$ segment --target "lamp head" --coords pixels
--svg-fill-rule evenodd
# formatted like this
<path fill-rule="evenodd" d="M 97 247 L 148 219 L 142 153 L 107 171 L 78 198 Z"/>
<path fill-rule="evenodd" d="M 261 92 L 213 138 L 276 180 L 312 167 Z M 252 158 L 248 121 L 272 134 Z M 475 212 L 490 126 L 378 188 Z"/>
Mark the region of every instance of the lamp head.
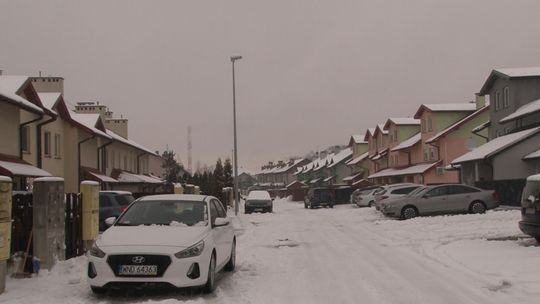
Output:
<path fill-rule="evenodd" d="M 231 56 L 230 58 L 231 62 L 233 62 L 237 60 L 242 59 L 242 56 Z"/>

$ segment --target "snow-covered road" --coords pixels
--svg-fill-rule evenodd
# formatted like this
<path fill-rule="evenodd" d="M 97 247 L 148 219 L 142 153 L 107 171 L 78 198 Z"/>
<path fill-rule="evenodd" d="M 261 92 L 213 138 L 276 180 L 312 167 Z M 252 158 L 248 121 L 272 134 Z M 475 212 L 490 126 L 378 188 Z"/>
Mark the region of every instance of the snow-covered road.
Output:
<path fill-rule="evenodd" d="M 187 295 L 183 292 L 142 295 L 117 295 L 98 297 L 92 295 L 85 280 L 85 257 L 61 263 L 50 273 L 43 273 L 37 278 L 19 280 L 9 279 L 6 293 L 0 296 L 0 302 L 19 303 L 130 303 L 134 302 L 171 303 L 406 303 L 537 303 L 540 293 L 540 249 L 534 240 L 523 236 L 517 227 L 519 210 L 491 211 L 484 215 L 464 215 L 431 217 L 402 221 L 386 219 L 373 209 L 339 205 L 332 209 L 305 210 L 302 203 L 277 200 L 272 214 L 259 214 L 241 215 L 235 221 L 238 235 L 238 264 L 235 273 L 221 275 L 216 292 L 212 295 Z"/>

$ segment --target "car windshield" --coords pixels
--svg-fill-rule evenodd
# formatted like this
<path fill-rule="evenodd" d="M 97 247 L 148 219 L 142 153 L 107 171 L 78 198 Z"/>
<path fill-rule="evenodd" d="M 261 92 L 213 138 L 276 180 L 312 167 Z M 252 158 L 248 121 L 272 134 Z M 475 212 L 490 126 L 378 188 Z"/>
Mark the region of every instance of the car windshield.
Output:
<path fill-rule="evenodd" d="M 422 187 L 419 187 L 414 190 L 405 196 L 409 197 L 413 197 L 416 196 L 428 188 L 424 186 L 420 186 Z"/>
<path fill-rule="evenodd" d="M 122 206 L 126 206 L 133 202 L 135 200 L 133 196 L 130 194 L 125 194 L 121 195 L 118 195 L 116 198 L 117 202 Z"/>
<path fill-rule="evenodd" d="M 181 226 L 204 226 L 208 224 L 207 208 L 205 202 L 194 201 L 160 200 L 153 201 L 137 201 L 130 206 L 118 220 L 115 225 L 120 226 L 158 225 Z"/>

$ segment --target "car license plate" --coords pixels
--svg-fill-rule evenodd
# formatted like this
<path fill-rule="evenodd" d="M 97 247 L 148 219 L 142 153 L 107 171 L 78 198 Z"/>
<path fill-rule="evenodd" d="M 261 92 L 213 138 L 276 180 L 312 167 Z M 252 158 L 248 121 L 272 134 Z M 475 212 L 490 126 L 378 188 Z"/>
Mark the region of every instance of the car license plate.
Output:
<path fill-rule="evenodd" d="M 120 265 L 119 268 L 119 272 L 118 270 L 119 275 L 135 275 L 152 276 L 156 276 L 157 274 L 157 265 Z"/>
<path fill-rule="evenodd" d="M 525 213 L 528 214 L 534 214 L 536 213 L 536 209 L 534 208 L 526 208 Z"/>

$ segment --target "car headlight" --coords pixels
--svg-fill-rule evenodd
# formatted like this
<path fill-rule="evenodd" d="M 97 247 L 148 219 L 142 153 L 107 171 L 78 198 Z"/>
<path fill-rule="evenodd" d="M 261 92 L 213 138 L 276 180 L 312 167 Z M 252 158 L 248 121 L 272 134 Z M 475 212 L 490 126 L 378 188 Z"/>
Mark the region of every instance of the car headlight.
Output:
<path fill-rule="evenodd" d="M 182 259 L 180 258 L 185 258 L 199 256 L 202 252 L 204 248 L 204 241 L 200 241 L 194 245 L 187 248 L 173 255 L 177 258 Z"/>
<path fill-rule="evenodd" d="M 90 255 L 96 257 L 101 258 L 105 257 L 106 253 L 99 248 L 96 243 L 97 242 L 94 242 L 89 252 Z"/>

